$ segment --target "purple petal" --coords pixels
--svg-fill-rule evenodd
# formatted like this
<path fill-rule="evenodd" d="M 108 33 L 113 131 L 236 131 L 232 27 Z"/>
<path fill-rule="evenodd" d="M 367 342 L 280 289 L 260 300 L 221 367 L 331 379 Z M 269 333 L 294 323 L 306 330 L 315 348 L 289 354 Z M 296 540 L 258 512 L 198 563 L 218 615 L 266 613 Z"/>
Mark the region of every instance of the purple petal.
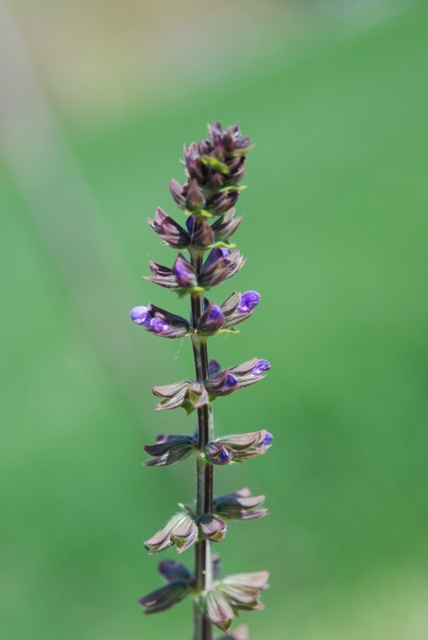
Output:
<path fill-rule="evenodd" d="M 218 460 L 222 463 L 226 463 L 230 462 L 231 458 L 231 454 L 226 449 L 222 448 L 218 455 Z"/>
<path fill-rule="evenodd" d="M 262 359 L 257 361 L 252 371 L 252 375 L 257 376 L 261 375 L 262 373 L 263 372 L 269 370 L 271 367 L 270 363 L 266 360 Z"/>
<path fill-rule="evenodd" d="M 169 326 L 166 322 L 159 318 L 152 318 L 150 322 L 150 328 L 157 334 L 161 334 L 169 330 Z"/>
<path fill-rule="evenodd" d="M 150 315 L 147 307 L 142 306 L 138 306 L 133 308 L 130 313 L 130 317 L 132 321 L 139 325 L 143 325 L 148 327 L 150 323 Z"/>
<path fill-rule="evenodd" d="M 260 298 L 260 294 L 255 291 L 248 291 L 243 294 L 242 295 L 236 311 L 240 313 L 247 313 L 257 306 L 259 302 Z"/>
<path fill-rule="evenodd" d="M 235 387 L 237 385 L 238 381 L 237 379 L 233 374 L 229 373 L 224 384 L 224 387 L 228 389 Z"/>
<path fill-rule="evenodd" d="M 173 265 L 173 272 L 176 278 L 178 285 L 184 288 L 192 287 L 195 283 L 195 276 L 192 268 L 181 261 L 178 258 Z"/>
<path fill-rule="evenodd" d="M 221 309 L 218 305 L 213 304 L 209 312 L 208 316 L 208 320 L 211 321 L 215 321 L 224 320 L 224 315 Z"/>
<path fill-rule="evenodd" d="M 260 446 L 265 446 L 269 445 L 272 441 L 273 440 L 273 436 L 270 432 L 266 432 L 266 434 L 262 441 L 257 445 Z"/>

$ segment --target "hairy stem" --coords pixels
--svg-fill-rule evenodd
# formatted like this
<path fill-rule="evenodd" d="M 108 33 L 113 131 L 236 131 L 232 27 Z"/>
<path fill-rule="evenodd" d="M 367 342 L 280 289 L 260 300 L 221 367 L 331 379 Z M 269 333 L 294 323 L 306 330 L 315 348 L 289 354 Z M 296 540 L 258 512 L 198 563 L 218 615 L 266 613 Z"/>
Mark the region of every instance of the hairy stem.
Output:
<path fill-rule="evenodd" d="M 212 510 L 213 484 L 213 466 L 201 457 L 197 455 L 197 515 L 210 514 Z M 204 539 L 197 542 L 195 546 L 195 573 L 196 591 L 200 593 L 210 588 L 212 580 L 212 567 L 211 544 L 208 540 Z M 208 376 L 208 362 L 207 339 L 195 333 L 192 341 L 196 378 L 198 382 L 204 382 Z M 203 450 L 208 443 L 212 441 L 214 433 L 212 403 L 197 409 L 199 450 Z M 194 623 L 193 640 L 212 640 L 212 626 L 210 621 L 201 611 L 196 602 L 194 608 Z M 191 293 L 192 326 L 197 331 L 203 310 L 203 292 Z M 202 266 L 202 254 L 192 254 L 191 259 L 196 275 L 200 274 Z"/>

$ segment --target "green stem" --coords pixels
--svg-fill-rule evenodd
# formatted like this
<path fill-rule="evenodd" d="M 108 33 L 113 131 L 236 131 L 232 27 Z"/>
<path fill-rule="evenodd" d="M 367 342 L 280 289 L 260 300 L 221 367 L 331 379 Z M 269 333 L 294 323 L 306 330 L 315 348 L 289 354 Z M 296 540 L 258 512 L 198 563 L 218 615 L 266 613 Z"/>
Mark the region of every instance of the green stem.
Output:
<path fill-rule="evenodd" d="M 197 455 L 197 505 L 196 509 L 198 515 L 208 514 L 212 512 L 213 484 L 213 466 L 202 457 Z M 212 581 L 212 565 L 211 544 L 208 540 L 204 539 L 197 542 L 195 546 L 195 576 L 196 590 L 199 594 L 210 588 Z M 202 383 L 208 378 L 208 362 L 207 339 L 195 333 L 192 342 L 196 377 L 197 381 Z M 212 405 L 210 403 L 198 409 L 198 442 L 200 451 L 203 451 L 206 445 L 213 440 L 214 431 Z M 212 625 L 209 619 L 204 615 L 196 601 L 194 607 L 194 621 L 193 640 L 212 640 Z M 203 304 L 204 298 L 203 293 L 196 292 L 191 294 L 192 326 L 197 331 L 199 326 L 200 318 L 203 312 Z M 197 277 L 200 273 L 202 268 L 202 254 L 191 254 L 192 263 Z"/>

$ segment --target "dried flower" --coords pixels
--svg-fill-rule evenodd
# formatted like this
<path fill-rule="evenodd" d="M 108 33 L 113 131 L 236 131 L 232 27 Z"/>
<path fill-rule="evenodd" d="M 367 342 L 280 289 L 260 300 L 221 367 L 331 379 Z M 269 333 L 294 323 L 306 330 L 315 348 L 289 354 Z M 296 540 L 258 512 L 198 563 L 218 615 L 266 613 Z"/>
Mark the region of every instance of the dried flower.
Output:
<path fill-rule="evenodd" d="M 156 410 L 171 410 L 179 407 L 183 407 L 187 413 L 191 413 L 194 409 L 198 409 L 209 402 L 208 394 L 203 384 L 192 381 L 183 381 L 162 386 L 155 386 L 151 389 L 154 395 L 164 399 L 156 405 Z"/>
<path fill-rule="evenodd" d="M 147 454 L 155 458 L 154 460 L 145 461 L 144 466 L 156 467 L 167 466 L 173 464 L 190 456 L 195 449 L 195 442 L 193 436 L 182 436 L 158 435 L 157 440 L 155 445 L 144 445 L 143 448 Z"/>
<path fill-rule="evenodd" d="M 213 510 L 223 518 L 237 520 L 246 520 L 258 518 L 265 516 L 269 511 L 265 508 L 257 509 L 265 500 L 265 495 L 255 496 L 251 496 L 251 492 L 247 487 L 236 492 L 216 497 L 213 501 Z"/>
<path fill-rule="evenodd" d="M 205 597 L 204 604 L 206 614 L 215 625 L 224 631 L 228 631 L 232 622 L 239 610 L 260 610 L 265 608 L 259 600 L 261 592 L 268 587 L 267 581 L 269 574 L 264 571 L 261 572 L 236 574 L 227 576 L 216 584 L 214 588 L 207 593 Z"/>
<path fill-rule="evenodd" d="M 199 516 L 190 511 L 177 514 L 173 516 L 165 526 L 153 536 L 144 543 L 147 550 L 152 554 L 162 551 L 174 545 L 180 554 L 194 544 L 198 539 L 205 538 L 213 542 L 219 542 L 224 539 L 226 532 L 226 524 L 218 515 L 206 514 Z"/>
<path fill-rule="evenodd" d="M 172 607 L 182 601 L 189 594 L 191 589 L 188 583 L 181 581 L 175 581 L 153 592 L 137 601 L 146 609 L 142 612 L 147 615 L 164 611 Z"/>

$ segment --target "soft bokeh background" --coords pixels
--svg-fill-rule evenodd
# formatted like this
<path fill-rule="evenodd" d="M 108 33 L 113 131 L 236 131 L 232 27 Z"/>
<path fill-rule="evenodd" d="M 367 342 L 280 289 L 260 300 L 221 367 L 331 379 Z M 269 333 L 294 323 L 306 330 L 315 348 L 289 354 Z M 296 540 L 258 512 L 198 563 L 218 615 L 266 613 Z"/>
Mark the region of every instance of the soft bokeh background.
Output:
<path fill-rule="evenodd" d="M 190 460 L 167 469 L 141 469 L 141 444 L 153 442 L 157 432 L 190 433 L 195 422 L 178 413 L 155 414 L 150 387 L 187 377 L 193 367 L 187 342 L 159 340 L 128 322 L 129 308 L 152 301 L 184 315 L 184 304 L 143 279 L 149 258 L 168 264 L 175 254 L 162 246 L 145 221 L 159 205 L 176 214 L 168 189 L 169 178 L 183 179 L 179 161 L 183 144 L 205 136 L 206 122 L 240 123 L 257 145 L 249 160 L 245 183 L 250 187 L 241 197 L 238 209 L 246 219 L 235 238 L 249 261 L 232 286 L 262 291 L 262 304 L 238 336 L 213 338 L 210 351 L 227 366 L 256 355 L 270 359 L 273 367 L 266 382 L 215 404 L 217 434 L 269 427 L 276 444 L 264 458 L 216 472 L 217 493 L 248 486 L 268 495 L 269 519 L 232 525 L 221 549 L 225 572 L 270 569 L 272 588 L 265 594 L 266 612 L 243 615 L 253 638 L 305 640 L 423 640 L 428 637 L 427 288 L 428 6 L 423 2 L 356 0 L 283 1 L 279 0 L 156 0 L 0 0 L 0 137 L 2 411 L 1 484 L 1 629 L 6 640 L 135 640 L 143 638 L 187 640 L 190 636 L 190 602 L 161 615 L 143 619 L 135 600 L 159 585 L 155 557 L 148 557 L 141 544 L 173 514 L 178 501 L 190 501 L 194 494 L 194 470 Z M 229 283 L 215 293 L 220 302 L 232 289 Z"/>

